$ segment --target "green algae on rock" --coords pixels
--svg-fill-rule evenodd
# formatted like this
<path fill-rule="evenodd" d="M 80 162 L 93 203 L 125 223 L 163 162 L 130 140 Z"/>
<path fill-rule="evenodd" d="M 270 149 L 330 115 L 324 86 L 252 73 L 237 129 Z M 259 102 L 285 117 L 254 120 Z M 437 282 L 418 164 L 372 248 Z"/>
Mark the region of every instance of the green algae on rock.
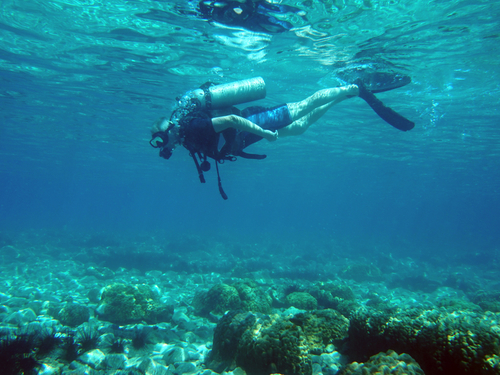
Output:
<path fill-rule="evenodd" d="M 387 353 L 380 353 L 371 357 L 366 363 L 359 363 L 355 362 L 348 365 L 340 371 L 338 375 L 368 375 L 372 374 L 403 375 L 424 375 L 423 371 L 416 361 L 409 355 L 404 353 L 400 355 L 390 349 Z"/>
<path fill-rule="evenodd" d="M 241 301 L 237 289 L 232 286 L 225 284 L 219 284 L 212 287 L 209 291 L 196 294 L 192 303 L 196 313 L 201 316 L 204 316 L 212 312 L 216 314 L 222 314 L 226 311 L 233 309 L 241 309 Z"/>
<path fill-rule="evenodd" d="M 414 309 L 395 314 L 391 314 L 365 308 L 360 310 L 350 319 L 349 337 L 348 341 L 350 357 L 357 360 L 363 360 L 374 353 L 390 349 L 409 354 L 418 362 L 427 375 L 499 374 L 500 331 L 497 325 L 500 315 L 491 313 L 479 314 L 474 312 L 460 311 L 449 312 L 444 309 L 420 310 Z"/>
<path fill-rule="evenodd" d="M 62 324 L 67 326 L 74 327 L 78 326 L 83 323 L 88 321 L 90 317 L 89 309 L 85 306 L 75 303 L 68 303 L 57 313 L 57 317 Z"/>
<path fill-rule="evenodd" d="M 98 308 L 97 312 L 101 318 L 116 324 L 126 324 L 140 321 L 144 321 L 149 324 L 155 324 L 161 322 L 168 322 L 172 319 L 173 310 L 173 306 L 164 305 L 158 302 L 155 295 L 149 286 L 145 285 L 141 285 L 133 286 L 119 283 L 115 283 L 106 287 L 103 291 L 101 297 L 101 303 Z"/>
<path fill-rule="evenodd" d="M 221 314 L 229 310 L 239 310 L 266 313 L 270 312 L 271 308 L 272 299 L 261 290 L 253 280 L 245 280 L 232 285 L 222 284 L 215 285 L 207 292 L 198 293 L 194 298 L 192 304 L 197 314 L 203 316 L 210 313 Z"/>
<path fill-rule="evenodd" d="M 289 305 L 297 308 L 303 310 L 314 310 L 318 308 L 318 303 L 316 299 L 307 292 L 294 292 L 286 296 L 286 299 Z"/>
<path fill-rule="evenodd" d="M 207 367 L 217 372 L 231 370 L 237 367 L 241 367 L 250 375 L 254 375 L 275 373 L 305 375 L 312 374 L 311 354 L 320 352 L 329 344 L 344 339 L 348 331 L 348 320 L 336 311 L 330 310 L 301 313 L 287 317 L 276 315 L 253 314 L 246 312 L 230 311 L 221 318 L 214 333 L 213 349 L 207 361 Z"/>
<path fill-rule="evenodd" d="M 271 311 L 272 298 L 267 294 L 262 291 L 254 281 L 249 279 L 245 279 L 245 280 L 238 282 L 233 285 L 238 292 L 241 300 L 243 310 L 248 311 L 264 313 L 265 314 Z"/>
<path fill-rule="evenodd" d="M 323 283 L 321 281 L 307 291 L 318 301 L 318 306 L 321 308 L 329 308 L 337 310 L 344 316 L 348 317 L 359 308 L 359 304 L 356 300 L 354 293 L 351 288 L 347 285 L 339 283 Z"/>
<path fill-rule="evenodd" d="M 324 309 L 311 312 L 297 314 L 289 320 L 302 327 L 307 339 L 310 352 L 323 352 L 329 344 L 333 344 L 337 345 L 348 336 L 349 320 L 335 310 L 329 309 Z"/>
<path fill-rule="evenodd" d="M 483 310 L 497 313 L 500 312 L 500 292 L 487 292 L 483 290 L 479 290 L 471 296 L 471 301 L 480 306 Z"/>

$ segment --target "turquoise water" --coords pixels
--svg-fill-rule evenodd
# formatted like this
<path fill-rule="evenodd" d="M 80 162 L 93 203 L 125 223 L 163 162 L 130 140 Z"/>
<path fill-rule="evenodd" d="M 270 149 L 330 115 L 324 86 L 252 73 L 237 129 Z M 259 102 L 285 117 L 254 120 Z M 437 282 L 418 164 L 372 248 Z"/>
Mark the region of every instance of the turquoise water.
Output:
<path fill-rule="evenodd" d="M 299 356 L 312 366 L 302 373 L 334 375 L 343 365 L 391 349 L 411 355 L 429 375 L 499 373 L 498 322 L 500 318 L 499 272 L 500 254 L 500 98 L 500 1 L 414 1 L 284 0 L 281 4 L 296 7 L 301 12 L 274 15 L 294 28 L 273 35 L 206 21 L 195 14 L 196 2 L 113 0 L 0 0 L 0 340 L 0 371 L 14 373 L 18 362 L 40 363 L 38 374 L 95 373 L 216 374 L 220 369 L 209 364 L 210 350 L 217 351 L 216 325 L 228 323 L 219 313 L 234 308 L 234 292 L 259 319 L 244 335 L 253 342 L 268 335 L 260 322 L 288 320 L 281 333 L 306 332 L 302 312 L 337 314 L 351 327 L 341 341 L 334 340 L 331 317 L 319 323 L 329 345 L 321 350 L 296 339 Z M 269 106 L 301 100 L 317 90 L 341 84 L 337 75 L 340 66 L 379 63 L 389 70 L 410 76 L 411 84 L 376 96 L 416 124 L 412 131 L 400 132 L 381 120 L 361 98 L 340 102 L 301 136 L 258 142 L 246 151 L 268 156 L 265 160 L 240 159 L 219 166 L 228 201 L 220 198 L 214 164 L 201 185 L 189 152 L 179 147 L 167 162 L 149 145 L 151 124 L 161 116 L 170 116 L 177 96 L 208 81 L 223 83 L 262 75 L 267 84 L 267 98 L 254 104 Z M 139 287 L 145 298 L 126 297 L 111 311 L 103 289 L 115 282 Z M 285 362 L 270 345 L 256 363 L 274 353 L 269 368 L 286 375 Z M 101 338 L 96 349 L 85 348 L 80 341 L 85 326 Z M 41 337 L 64 338 L 50 354 L 41 352 Z M 135 348 L 134 336 L 154 332 L 141 350 Z M 242 345 L 244 371 L 251 370 L 250 355 Z M 112 355 L 109 345 L 119 343 L 126 354 Z M 210 299 L 231 295 L 212 310 Z M 230 286 L 248 282 L 244 293 Z M 114 310 L 131 315 L 117 321 Z M 208 292 L 224 283 L 226 292 Z M 23 340 L 33 341 L 23 350 Z M 303 297 L 293 301 L 294 291 Z"/>
<path fill-rule="evenodd" d="M 272 35 L 207 22 L 192 15 L 192 5 L 181 1 L 3 1 L 0 10 L 0 226 L 5 230 L 58 229 L 136 233 L 152 231 L 225 234 L 255 241 L 264 237 L 309 240 L 341 238 L 370 247 L 379 242 L 394 244 L 393 252 L 410 247 L 415 251 L 478 251 L 498 249 L 500 140 L 499 121 L 500 67 L 498 63 L 500 2 L 490 1 L 284 1 L 304 11 L 307 21 L 294 14 L 281 15 L 295 26 L 291 31 Z M 255 144 L 250 151 L 269 155 L 264 161 L 241 160 L 221 166 L 221 176 L 229 201 L 223 201 L 218 194 L 215 171 L 207 173 L 207 184 L 199 184 L 194 164 L 185 150 L 179 150 L 166 162 L 148 145 L 150 125 L 159 117 L 170 114 L 176 96 L 209 80 L 222 83 L 257 76 L 266 79 L 268 96 L 262 103 L 271 105 L 299 100 L 321 88 L 338 85 L 333 66 L 340 63 L 382 59 L 413 78 L 410 85 L 377 96 L 417 124 L 411 132 L 401 133 L 380 120 L 360 98 L 339 103 L 302 136 Z"/>

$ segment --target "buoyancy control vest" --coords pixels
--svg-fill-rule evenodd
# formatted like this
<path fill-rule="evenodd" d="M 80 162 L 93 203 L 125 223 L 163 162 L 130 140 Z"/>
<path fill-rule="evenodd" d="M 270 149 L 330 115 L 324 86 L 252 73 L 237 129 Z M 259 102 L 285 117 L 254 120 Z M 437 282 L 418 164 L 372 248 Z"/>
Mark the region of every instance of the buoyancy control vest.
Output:
<path fill-rule="evenodd" d="M 188 93 L 191 102 L 195 103 L 194 110 L 184 115 L 179 121 L 180 130 L 179 134 L 182 140 L 182 144 L 189 152 L 194 161 L 201 182 L 206 183 L 203 173 L 209 171 L 211 166 L 206 158 L 211 158 L 215 161 L 218 180 L 219 191 L 224 200 L 228 198 L 222 187 L 218 164 L 223 164 L 226 160 L 235 161 L 237 156 L 252 159 L 263 159 L 267 155 L 249 154 L 244 152 L 238 141 L 238 131 L 232 127 L 216 134 L 211 121 L 212 115 L 211 110 L 226 108 L 230 109 L 230 113 L 240 115 L 240 111 L 233 105 L 264 98 L 266 94 L 264 80 L 260 77 L 219 85 L 207 82 L 198 89 Z"/>

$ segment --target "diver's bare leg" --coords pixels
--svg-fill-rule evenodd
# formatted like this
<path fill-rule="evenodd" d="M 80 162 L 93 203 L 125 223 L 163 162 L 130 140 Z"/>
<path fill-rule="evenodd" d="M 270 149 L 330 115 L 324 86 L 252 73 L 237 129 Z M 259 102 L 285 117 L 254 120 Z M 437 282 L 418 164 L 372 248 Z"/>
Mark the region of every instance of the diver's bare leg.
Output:
<path fill-rule="evenodd" d="M 295 121 L 305 116 L 316 109 L 325 105 L 330 104 L 328 108 L 335 104 L 340 102 L 350 97 L 358 96 L 359 90 L 356 85 L 347 85 L 349 86 L 325 89 L 318 91 L 309 97 L 299 102 L 291 103 L 287 104 L 289 110 L 293 121 Z"/>
<path fill-rule="evenodd" d="M 299 135 L 305 132 L 309 127 L 326 113 L 326 111 L 339 101 L 333 101 L 315 109 L 306 115 L 293 122 L 293 123 L 285 127 L 278 130 L 278 136 L 281 137 L 292 136 Z"/>

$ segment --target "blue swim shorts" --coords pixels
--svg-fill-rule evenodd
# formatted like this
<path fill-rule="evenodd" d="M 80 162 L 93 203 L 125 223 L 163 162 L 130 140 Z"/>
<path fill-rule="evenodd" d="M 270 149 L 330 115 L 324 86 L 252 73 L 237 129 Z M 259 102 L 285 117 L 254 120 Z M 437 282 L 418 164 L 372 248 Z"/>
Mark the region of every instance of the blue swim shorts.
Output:
<path fill-rule="evenodd" d="M 241 112 L 241 116 L 258 125 L 264 129 L 271 130 L 276 130 L 280 129 L 289 125 L 293 122 L 291 116 L 290 112 L 286 104 L 283 104 L 270 108 L 258 106 L 254 106 L 246 108 Z"/>

